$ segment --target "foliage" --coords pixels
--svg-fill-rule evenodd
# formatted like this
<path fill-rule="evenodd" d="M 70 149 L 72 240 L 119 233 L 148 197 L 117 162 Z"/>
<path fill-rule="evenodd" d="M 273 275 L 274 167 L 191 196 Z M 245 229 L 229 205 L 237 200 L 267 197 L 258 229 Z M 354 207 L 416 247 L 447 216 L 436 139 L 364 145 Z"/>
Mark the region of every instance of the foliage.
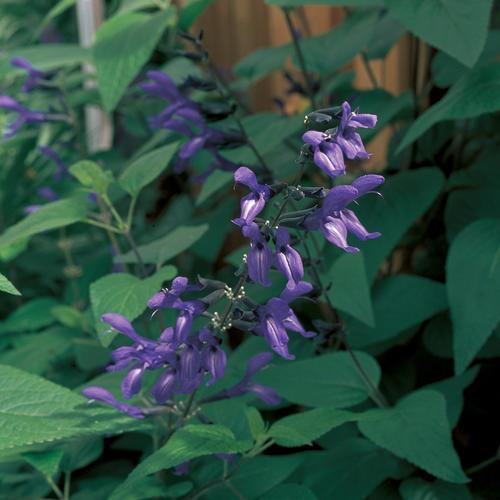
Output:
<path fill-rule="evenodd" d="M 90 48 L 79 47 L 75 0 L 25 2 L 8 0 L 0 4 L 0 126 L 2 130 L 0 184 L 0 494 L 4 498 L 172 498 L 235 499 L 485 498 L 500 487 L 497 478 L 479 473 L 498 459 L 498 408 L 492 409 L 493 390 L 484 386 L 500 374 L 500 184 L 498 175 L 500 87 L 498 12 L 493 0 L 266 0 L 269 9 L 282 13 L 291 33 L 288 44 L 259 48 L 238 61 L 227 76 L 208 52 L 195 22 L 215 0 L 115 0 L 106 2 L 106 16 Z M 414 78 L 409 89 L 396 96 L 381 87 L 372 62 L 385 57 L 404 35 L 416 49 L 408 65 Z M 278 109 L 255 112 L 250 97 L 255 84 L 272 74 L 281 74 L 290 88 L 276 99 Z M 303 11 L 312 4 L 343 6 L 344 21 L 324 34 L 311 35 Z M 391 136 L 381 175 L 364 175 L 372 141 Z M 97 146 L 88 119 L 97 107 L 113 126 L 110 143 Z M 372 89 L 357 89 L 348 66 L 355 58 L 371 77 Z M 337 200 L 350 194 L 349 203 L 365 226 L 347 221 L 351 212 Z M 358 253 L 342 235 L 342 227 L 360 238 Z M 293 113 L 287 102 L 301 102 Z"/>

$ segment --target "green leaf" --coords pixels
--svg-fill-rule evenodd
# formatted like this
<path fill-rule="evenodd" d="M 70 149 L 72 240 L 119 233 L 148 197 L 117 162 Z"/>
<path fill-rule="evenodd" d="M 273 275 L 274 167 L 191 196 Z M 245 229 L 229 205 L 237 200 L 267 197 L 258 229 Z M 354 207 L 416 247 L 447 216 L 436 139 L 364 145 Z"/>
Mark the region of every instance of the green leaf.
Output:
<path fill-rule="evenodd" d="M 56 363 L 65 355 L 71 352 L 76 333 L 75 331 L 64 327 L 55 327 L 42 332 L 31 333 L 26 335 L 18 336 L 13 340 L 13 348 L 0 354 L 0 363 L 13 366 L 39 375 L 45 374 L 51 366 Z"/>
<path fill-rule="evenodd" d="M 322 74 L 330 74 L 335 70 L 343 66 L 353 59 L 358 53 L 367 47 L 373 33 L 374 27 L 376 23 L 376 17 L 374 13 L 367 14 L 363 12 L 357 12 L 350 15 L 342 24 L 323 35 L 318 36 L 301 40 L 301 46 L 303 50 L 306 61 L 307 69 Z M 294 60 L 294 64 L 298 67 L 298 62 Z M 333 46 L 336 50 L 331 50 Z"/>
<path fill-rule="evenodd" d="M 0 274 L 0 291 L 3 292 L 14 295 L 21 295 L 21 294 L 13 284 L 1 273 Z"/>
<path fill-rule="evenodd" d="M 88 187 L 99 194 L 106 194 L 109 185 L 113 180 L 111 172 L 105 171 L 95 162 L 87 160 L 82 160 L 70 166 L 69 171 L 83 186 Z"/>
<path fill-rule="evenodd" d="M 336 259 L 328 272 L 324 281 L 325 285 L 330 282 L 333 284 L 327 293 L 334 306 L 340 310 L 349 314 L 360 321 L 372 327 L 375 327 L 375 322 L 370 291 L 370 286 L 367 277 L 365 266 L 364 257 L 362 253 L 356 254 L 346 254 Z"/>
<path fill-rule="evenodd" d="M 373 302 L 375 317 L 375 327 L 371 328 L 354 319 L 348 321 L 349 337 L 352 345 L 357 348 L 389 340 L 405 330 L 414 326 L 448 308 L 445 286 L 441 283 L 417 276 L 407 275 L 399 275 L 384 279 L 375 286 L 373 293 Z"/>
<path fill-rule="evenodd" d="M 491 30 L 488 34 L 487 40 L 481 55 L 475 65 L 471 68 L 469 68 L 444 52 L 439 52 L 433 57 L 431 66 L 432 74 L 432 78 L 436 86 L 443 88 L 449 87 L 465 74 L 474 70 L 480 66 L 494 62 L 497 56 L 498 48 L 500 41 L 500 30 Z"/>
<path fill-rule="evenodd" d="M 287 44 L 275 47 L 267 47 L 256 50 L 238 62 L 234 68 L 234 72 L 238 77 L 247 79 L 251 82 L 257 81 L 270 73 L 283 67 L 287 58 L 292 54 L 293 48 L 291 44 Z"/>
<path fill-rule="evenodd" d="M 218 453 L 241 453 L 247 451 L 251 448 L 251 442 L 237 441 L 229 429 L 219 425 L 189 425 L 176 431 L 164 446 L 145 459 L 131 472 L 127 478 L 110 496 L 110 500 L 128 500 L 136 497 L 127 495 L 130 488 L 136 480 L 163 470 L 169 469 L 184 462 L 203 456 L 212 455 Z"/>
<path fill-rule="evenodd" d="M 500 219 L 483 219 L 468 226 L 456 237 L 450 248 L 446 262 L 447 289 L 453 325 L 453 347 L 456 373 L 462 373 L 484 344 L 500 320 L 500 309 L 498 305 L 498 298 L 500 294 Z"/>
<path fill-rule="evenodd" d="M 399 153 L 416 140 L 426 131 L 435 124 L 445 120 L 454 120 L 477 117 L 485 113 L 491 113 L 500 110 L 500 63 L 495 63 L 480 68 L 465 75 L 453 85 L 444 97 L 419 117 L 409 128 L 395 153 Z"/>
<path fill-rule="evenodd" d="M 284 456 L 267 456 L 263 455 L 255 457 L 250 460 L 244 461 L 234 474 L 230 479 L 230 483 L 241 496 L 240 498 L 244 498 L 249 500 L 256 499 L 261 499 L 264 494 L 293 475 L 303 460 L 302 456 L 298 454 Z M 225 485 L 221 485 L 211 490 L 207 500 L 234 500 L 235 496 Z"/>
<path fill-rule="evenodd" d="M 254 407 L 247 407 L 245 411 L 246 416 L 252 437 L 257 442 L 264 434 L 266 429 L 266 425 L 259 411 Z"/>
<path fill-rule="evenodd" d="M 106 110 L 113 111 L 126 89 L 147 61 L 158 42 L 164 30 L 173 20 L 173 9 L 168 9 L 152 16 L 134 12 L 127 12 L 116 15 L 105 22 L 98 30 L 92 52 L 98 80 L 100 93 Z"/>
<path fill-rule="evenodd" d="M 309 452 L 303 467 L 303 483 L 314 491 L 321 493 L 319 498 L 337 500 L 362 500 L 368 497 L 373 490 L 386 479 L 395 476 L 398 470 L 398 460 L 392 454 L 361 437 L 351 437 L 335 445 L 331 451 Z"/>
<path fill-rule="evenodd" d="M 460 375 L 442 380 L 438 382 L 427 385 L 425 389 L 435 390 L 441 393 L 446 399 L 448 420 L 451 428 L 454 428 L 457 424 L 463 408 L 463 393 L 466 388 L 473 383 L 479 372 L 479 366 L 477 365 Z"/>
<path fill-rule="evenodd" d="M 62 449 L 52 449 L 40 452 L 32 452 L 24 453 L 22 456 L 27 462 L 45 476 L 51 478 L 56 475 L 59 469 L 59 466 L 64 453 Z"/>
<path fill-rule="evenodd" d="M 492 4 L 492 0 L 477 0 L 473 2 L 466 0 L 430 0 L 423 2 L 419 0 L 408 0 L 404 2 L 397 0 L 385 0 L 385 4 L 389 9 L 390 14 L 409 30 L 432 45 L 448 53 L 466 65 L 471 66 L 476 62 L 485 44 Z"/>
<path fill-rule="evenodd" d="M 141 156 L 126 167 L 119 179 L 119 183 L 123 189 L 129 193 L 132 197 L 136 197 L 140 193 L 141 189 L 158 177 L 167 166 L 177 150 L 178 143 L 173 143 L 153 150 Z"/>
<path fill-rule="evenodd" d="M 84 219 L 86 214 L 88 203 L 86 196 L 76 196 L 71 198 L 61 200 L 45 204 L 35 212 L 30 214 L 24 219 L 7 229 L 0 237 L 0 247 L 4 247 L 36 234 L 53 229 L 68 226 Z"/>
<path fill-rule="evenodd" d="M 315 407 L 329 407 L 344 408 L 360 403 L 368 398 L 367 388 L 364 382 L 347 352 L 338 352 L 292 363 L 269 367 L 257 376 L 259 382 L 272 387 L 283 397 L 289 401 L 298 404 Z M 375 359 L 365 353 L 357 352 L 357 357 L 367 374 L 376 386 L 380 379 L 380 369 Z"/>
<path fill-rule="evenodd" d="M 460 231 L 468 225 L 480 219 L 487 218 L 500 218 L 500 190 L 497 188 L 484 187 L 479 189 L 469 188 L 453 191 L 449 194 L 445 210 L 445 221 L 448 241 L 452 241 Z"/>
<path fill-rule="evenodd" d="M 155 292 L 159 291 L 163 282 L 175 277 L 176 269 L 172 266 L 166 266 L 150 277 L 143 280 L 126 273 L 115 273 L 101 278 L 90 285 L 90 299 L 99 338 L 103 346 L 109 346 L 117 333 L 110 330 L 109 326 L 99 321 L 102 315 L 109 312 L 119 313 L 125 316 L 131 321 L 135 319 L 146 309 L 148 300 Z"/>
<path fill-rule="evenodd" d="M 380 238 L 366 242 L 355 242 L 362 249 L 365 256 L 365 263 L 369 280 L 373 281 L 380 266 L 414 222 L 428 209 L 438 196 L 444 184 L 444 176 L 438 168 L 421 168 L 414 171 L 402 173 L 389 177 L 380 189 L 383 199 L 373 196 L 367 196 L 359 200 L 358 216 L 365 226 L 371 231 L 379 231 L 383 234 Z"/>
<path fill-rule="evenodd" d="M 34 67 L 43 71 L 50 71 L 65 66 L 75 66 L 83 63 L 90 58 L 90 51 L 75 44 L 43 44 L 33 46 L 20 48 L 4 53 L 0 57 L 0 78 L 4 78 L 6 75 L 20 73 L 23 71 L 18 68 L 13 67 L 10 63 L 11 58 L 16 56 L 26 58 L 32 63 Z"/>
<path fill-rule="evenodd" d="M 214 0 L 189 0 L 184 2 L 183 2 L 179 15 L 179 19 L 178 24 L 180 29 L 187 32 L 195 21 L 207 8 Z"/>
<path fill-rule="evenodd" d="M 402 482 L 399 489 L 400 494 L 404 500 L 472 500 L 473 498 L 466 487 L 467 486 L 447 483 L 443 481 L 435 481 L 431 483 L 419 478 L 409 478 Z"/>
<path fill-rule="evenodd" d="M 394 408 L 369 410 L 372 418 L 362 420 L 359 424 L 360 431 L 369 439 L 379 446 L 406 460 L 438 478 L 454 483 L 463 483 L 468 481 L 461 467 L 459 459 L 454 449 L 446 413 L 446 403 L 444 397 L 436 391 L 422 390 L 410 394 L 398 402 Z"/>
<path fill-rule="evenodd" d="M 128 430 L 143 428 L 145 424 L 138 422 L 111 409 L 100 407 L 82 408 L 87 401 L 84 397 L 77 394 L 64 387 L 55 384 L 37 376 L 9 366 L 0 365 L 0 377 L 2 381 L 0 388 L 0 454 L 10 454 L 25 451 L 38 445 L 79 437 L 122 432 Z"/>
<path fill-rule="evenodd" d="M 159 266 L 175 257 L 189 248 L 195 243 L 207 232 L 209 228 L 208 224 L 203 224 L 196 226 L 180 226 L 176 228 L 163 237 L 152 242 L 138 247 L 138 251 L 145 263 L 153 263 Z M 137 258 L 133 252 L 129 252 L 123 255 L 117 256 L 114 260 L 118 263 L 133 263 L 137 262 Z"/>
<path fill-rule="evenodd" d="M 59 0 L 49 11 L 43 19 L 38 29 L 38 33 L 42 33 L 44 29 L 49 25 L 52 20 L 63 13 L 68 9 L 77 3 L 77 0 Z"/>
<path fill-rule="evenodd" d="M 357 414 L 333 408 L 318 408 L 286 417 L 279 420 L 272 425 L 268 432 L 268 436 L 272 438 L 279 445 L 287 447 L 294 447 L 308 445 L 332 429 L 345 423 L 355 421 L 362 417 L 362 414 Z"/>
<path fill-rule="evenodd" d="M 284 483 L 286 484 L 281 484 L 270 491 L 261 497 L 261 500 L 315 500 L 317 498 L 311 490 L 305 486 L 300 484 L 288 483 Z"/>
<path fill-rule="evenodd" d="M 385 57 L 389 51 L 404 34 L 406 30 L 389 15 L 386 13 L 377 19 L 372 36 L 366 48 L 365 52 L 368 59 L 381 59 Z"/>
<path fill-rule="evenodd" d="M 209 199 L 217 192 L 223 187 L 230 184 L 233 178 L 233 173 L 219 170 L 215 170 L 204 182 L 201 191 L 196 200 L 196 205 L 199 206 Z"/>
<path fill-rule="evenodd" d="M 51 298 L 38 298 L 30 301 L 14 310 L 4 321 L 0 322 L 0 333 L 12 333 L 32 331 L 48 326 L 53 323 L 55 319 L 51 311 L 53 307 L 57 305 L 57 301 Z"/>

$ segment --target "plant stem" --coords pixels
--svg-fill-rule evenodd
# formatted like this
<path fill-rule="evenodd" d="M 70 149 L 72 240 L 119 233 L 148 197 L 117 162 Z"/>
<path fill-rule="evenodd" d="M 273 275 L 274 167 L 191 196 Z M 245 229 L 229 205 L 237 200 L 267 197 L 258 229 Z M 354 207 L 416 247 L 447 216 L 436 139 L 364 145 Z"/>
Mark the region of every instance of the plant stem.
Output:
<path fill-rule="evenodd" d="M 70 498 L 70 492 L 71 476 L 71 472 L 67 472 L 65 473 L 64 484 L 64 497 L 63 495 L 64 500 L 69 500 Z"/>
<path fill-rule="evenodd" d="M 139 267 L 140 273 L 142 278 L 146 277 L 147 273 L 146 269 L 145 264 L 139 252 L 138 248 L 132 234 L 128 231 L 123 232 L 123 233 L 129 244 L 137 260 Z"/>
<path fill-rule="evenodd" d="M 366 52 L 362 51 L 361 54 L 361 58 L 366 71 L 369 77 L 371 83 L 374 88 L 376 89 L 380 87 L 380 84 L 374 72 L 370 62 L 367 57 Z"/>
<path fill-rule="evenodd" d="M 464 471 L 468 475 L 470 475 L 476 473 L 486 468 L 500 460 L 500 448 L 499 448 L 494 456 L 491 457 L 483 461 L 476 465 L 471 467 Z"/>
<path fill-rule="evenodd" d="M 282 10 L 284 14 L 288 29 L 292 38 L 293 44 L 305 83 L 306 87 L 306 91 L 311 102 L 313 109 L 317 107 L 312 83 L 307 69 L 305 59 L 302 50 L 300 46 L 299 39 L 295 30 L 290 14 L 289 10 L 287 8 L 283 8 Z"/>
<path fill-rule="evenodd" d="M 89 218 L 86 218 L 82 220 L 82 222 L 98 227 L 107 231 L 119 234 L 122 234 L 122 231 L 112 226 Z"/>
<path fill-rule="evenodd" d="M 64 495 L 62 491 L 61 490 L 50 476 L 45 476 L 46 479 L 48 483 L 51 487 L 58 499 L 63 500 L 64 500 Z"/>
<path fill-rule="evenodd" d="M 59 234 L 60 234 L 59 247 L 63 255 L 65 260 L 66 268 L 69 272 L 69 276 L 73 293 L 73 305 L 77 308 L 82 307 L 80 293 L 78 285 L 74 271 L 78 271 L 78 267 L 75 264 L 71 250 L 71 241 L 67 237 L 65 228 L 61 228 Z"/>

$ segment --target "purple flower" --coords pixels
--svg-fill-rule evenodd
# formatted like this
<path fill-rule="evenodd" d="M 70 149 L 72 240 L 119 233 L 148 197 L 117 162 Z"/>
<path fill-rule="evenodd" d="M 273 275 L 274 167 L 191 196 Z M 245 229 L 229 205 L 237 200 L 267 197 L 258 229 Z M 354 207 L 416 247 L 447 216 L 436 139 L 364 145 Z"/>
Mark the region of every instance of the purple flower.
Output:
<path fill-rule="evenodd" d="M 288 230 L 283 227 L 279 227 L 276 232 L 275 264 L 277 269 L 284 274 L 288 281 L 296 284 L 300 282 L 304 275 L 303 263 L 300 255 L 290 244 L 290 236 Z"/>
<path fill-rule="evenodd" d="M 156 381 L 151 390 L 151 393 L 158 404 L 163 404 L 167 402 L 173 395 L 176 388 L 178 382 L 177 377 L 177 370 L 170 368 L 164 369 L 164 371 Z"/>
<path fill-rule="evenodd" d="M 68 167 L 61 159 L 58 153 L 53 149 L 47 146 L 39 146 L 38 148 L 41 153 L 48 158 L 53 161 L 56 167 L 56 170 L 53 175 L 54 181 L 59 182 L 63 177 L 68 176 L 69 178 L 69 171 Z"/>
<path fill-rule="evenodd" d="M 20 57 L 15 57 L 10 60 L 12 66 L 18 67 L 26 71 L 27 76 L 24 84 L 22 88 L 22 92 L 29 92 L 38 86 L 40 79 L 44 78 L 45 74 L 41 71 L 36 69 L 32 65 L 27 59 Z"/>
<path fill-rule="evenodd" d="M 261 233 L 256 223 L 253 222 L 243 227 L 243 234 L 251 239 L 250 249 L 247 256 L 248 274 L 251 280 L 264 286 L 270 286 L 269 273 L 272 262 L 272 253 L 264 237 Z"/>
<path fill-rule="evenodd" d="M 314 161 L 316 165 L 320 168 L 328 175 L 333 178 L 345 174 L 345 164 L 341 148 L 337 143 L 333 141 L 332 135 L 317 131 L 308 131 L 303 136 L 304 143 L 305 142 L 313 147 Z"/>
<path fill-rule="evenodd" d="M 345 169 L 344 156 L 351 160 L 358 159 L 366 159 L 370 157 L 370 154 L 366 152 L 361 137 L 356 131 L 357 128 L 373 128 L 377 121 L 376 115 L 368 114 L 359 114 L 356 109 L 354 112 L 347 101 L 342 104 L 342 114 L 339 125 L 336 129 L 330 129 L 325 132 L 313 131 L 306 132 L 303 136 L 303 141 L 312 146 L 314 159 L 315 164 L 333 178 L 345 174 Z"/>
<path fill-rule="evenodd" d="M 50 187 L 46 186 L 42 186 L 44 187 L 40 187 L 37 191 L 37 194 L 42 198 L 48 201 L 55 201 L 59 199 L 59 197 L 55 191 Z"/>
<path fill-rule="evenodd" d="M 211 376 L 211 378 L 207 383 L 207 385 L 211 385 L 223 377 L 227 363 L 227 356 L 224 350 L 217 345 L 208 345 L 204 351 L 203 356 L 203 366 L 208 372 Z"/>
<path fill-rule="evenodd" d="M 342 114 L 341 119 L 335 139 L 345 155 L 349 159 L 366 159 L 370 157 L 364 147 L 361 137 L 355 130 L 357 128 L 373 128 L 376 124 L 377 120 L 377 116 L 372 114 L 360 114 L 356 111 L 352 111 L 348 102 L 342 103 Z"/>
<path fill-rule="evenodd" d="M 329 242 L 349 253 L 359 252 L 359 248 L 350 246 L 347 241 L 347 236 L 348 232 L 354 234 L 358 239 L 363 240 L 376 238 L 382 235 L 378 232 L 368 232 L 359 220 L 353 211 L 346 208 L 350 203 L 366 193 L 371 191 L 384 182 L 383 176 L 371 174 L 360 177 L 355 180 L 351 186 L 347 185 L 336 186 L 331 189 L 323 202 L 322 207 L 317 210 L 305 220 L 304 224 L 307 229 L 312 230 L 320 230 Z"/>
<path fill-rule="evenodd" d="M 294 286 L 289 284 L 282 293 L 279 298 L 273 298 L 268 301 L 266 305 L 260 306 L 257 310 L 259 322 L 255 330 L 257 334 L 263 337 L 272 349 L 283 358 L 290 360 L 295 359 L 295 356 L 291 355 L 288 350 L 288 339 L 287 330 L 294 331 L 307 338 L 315 336 L 314 332 L 306 331 L 289 305 L 289 302 L 312 290 L 312 285 L 306 282 L 301 282 Z"/>
<path fill-rule="evenodd" d="M 0 95 L 0 109 L 5 109 L 18 114 L 17 118 L 8 125 L 3 135 L 4 138 L 12 138 L 23 125 L 33 123 L 40 123 L 48 120 L 46 113 L 29 109 L 24 107 L 20 103 L 8 96 L 4 95 Z"/>
<path fill-rule="evenodd" d="M 173 279 L 170 289 L 164 288 L 153 296 L 148 302 L 148 307 L 151 309 L 156 309 L 171 308 L 176 304 L 180 303 L 179 299 L 182 293 L 188 290 L 188 278 L 180 276 Z"/>
<path fill-rule="evenodd" d="M 269 187 L 258 183 L 255 174 L 248 167 L 239 167 L 234 174 L 234 178 L 235 182 L 247 186 L 252 192 L 242 198 L 240 203 L 241 213 L 238 219 L 233 220 L 234 223 L 240 226 L 251 224 L 260 212 L 264 209 L 266 201 L 270 198 L 270 191 Z"/>
<path fill-rule="evenodd" d="M 137 419 L 145 418 L 141 408 L 123 403 L 119 402 L 110 392 L 103 388 L 99 387 L 88 387 L 82 391 L 82 394 L 91 400 L 94 400 L 102 402 L 112 406 L 117 409 L 117 410 Z"/>
<path fill-rule="evenodd" d="M 254 356 L 249 360 L 244 377 L 241 381 L 223 392 L 226 398 L 236 397 L 248 393 L 252 393 L 267 404 L 270 405 L 276 405 L 281 402 L 281 398 L 274 389 L 251 381 L 255 374 L 261 370 L 269 364 L 272 358 L 272 354 L 269 352 L 263 352 Z"/>

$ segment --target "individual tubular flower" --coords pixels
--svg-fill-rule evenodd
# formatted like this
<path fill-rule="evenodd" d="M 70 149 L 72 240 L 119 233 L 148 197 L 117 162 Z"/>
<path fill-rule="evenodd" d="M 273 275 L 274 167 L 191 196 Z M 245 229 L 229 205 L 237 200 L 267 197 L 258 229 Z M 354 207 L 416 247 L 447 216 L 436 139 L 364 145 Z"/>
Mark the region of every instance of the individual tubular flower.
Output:
<path fill-rule="evenodd" d="M 306 282 L 300 282 L 295 286 L 286 286 L 279 298 L 272 298 L 263 306 L 259 306 L 257 313 L 259 318 L 259 322 L 255 330 L 258 335 L 262 336 L 273 350 L 282 357 L 289 360 L 295 359 L 295 356 L 291 355 L 288 350 L 288 339 L 287 330 L 294 331 L 307 338 L 315 336 L 317 334 L 305 330 L 289 305 L 290 302 L 312 290 L 312 285 Z"/>
<path fill-rule="evenodd" d="M 234 174 L 234 179 L 236 183 L 242 184 L 249 188 L 251 192 L 243 197 L 240 202 L 241 213 L 239 218 L 232 221 L 240 227 L 251 224 L 257 216 L 264 208 L 267 201 L 270 197 L 271 192 L 268 186 L 258 183 L 255 173 L 246 167 L 239 167 Z"/>
<path fill-rule="evenodd" d="M 264 286 L 270 286 L 269 273 L 271 266 L 273 256 L 265 238 L 260 231 L 256 223 L 253 222 L 243 227 L 243 234 L 251 239 L 250 249 L 247 256 L 248 274 L 251 280 Z"/>
<path fill-rule="evenodd" d="M 262 352 L 252 357 L 249 361 L 246 368 L 245 374 L 241 381 L 235 385 L 223 391 L 224 397 L 230 398 L 240 396 L 249 393 L 251 393 L 269 405 L 276 405 L 281 402 L 281 398 L 274 389 L 257 383 L 252 380 L 255 374 L 259 372 L 269 364 L 273 355 L 269 352 Z"/>
<path fill-rule="evenodd" d="M 352 210 L 346 208 L 350 203 L 368 192 L 370 192 L 384 182 L 383 176 L 371 174 L 356 179 L 351 185 L 342 185 L 333 187 L 325 198 L 322 207 L 318 209 L 311 215 L 306 218 L 303 225 L 310 230 L 320 230 L 329 242 L 349 253 L 359 252 L 359 248 L 350 246 L 347 241 L 347 236 L 348 232 L 354 234 L 358 239 L 363 240 L 371 239 L 379 237 L 382 234 L 378 232 L 368 232 Z"/>
<path fill-rule="evenodd" d="M 10 60 L 12 66 L 20 68 L 26 71 L 26 79 L 23 85 L 22 90 L 24 92 L 29 92 L 38 86 L 40 82 L 40 80 L 44 78 L 45 74 L 41 71 L 33 67 L 31 63 L 26 59 L 22 57 L 15 57 Z"/>
<path fill-rule="evenodd" d="M 313 150 L 314 163 L 328 175 L 333 178 L 344 175 L 346 170 L 341 147 L 333 139 L 331 134 L 317 131 L 308 131 L 303 136 L 303 141 L 312 146 Z"/>
<path fill-rule="evenodd" d="M 159 309 L 170 308 L 174 306 L 174 304 L 178 304 L 182 303 L 179 301 L 181 294 L 188 290 L 188 278 L 180 276 L 173 279 L 170 289 L 164 288 L 153 296 L 148 302 L 148 307 L 151 309 Z"/>
<path fill-rule="evenodd" d="M 119 411 L 137 419 L 141 419 L 145 417 L 142 409 L 138 407 L 131 405 L 119 402 L 110 392 L 105 389 L 100 387 L 96 387 L 92 386 L 92 387 L 85 388 L 82 392 L 82 394 L 91 400 L 99 401 L 109 405 L 115 408 Z"/>
<path fill-rule="evenodd" d="M 46 113 L 39 111 L 31 110 L 23 106 L 13 98 L 5 95 L 0 95 L 0 109 L 4 109 L 18 114 L 17 118 L 9 124 L 4 132 L 3 137 L 7 139 L 13 137 L 22 126 L 26 124 L 39 123 L 47 121 L 48 117 Z"/>
<path fill-rule="evenodd" d="M 275 237 L 275 265 L 278 270 L 284 274 L 288 281 L 288 283 L 292 283 L 296 284 L 300 282 L 304 275 L 303 263 L 300 255 L 290 244 L 290 236 L 288 230 L 283 227 L 279 227 L 276 232 Z"/>

